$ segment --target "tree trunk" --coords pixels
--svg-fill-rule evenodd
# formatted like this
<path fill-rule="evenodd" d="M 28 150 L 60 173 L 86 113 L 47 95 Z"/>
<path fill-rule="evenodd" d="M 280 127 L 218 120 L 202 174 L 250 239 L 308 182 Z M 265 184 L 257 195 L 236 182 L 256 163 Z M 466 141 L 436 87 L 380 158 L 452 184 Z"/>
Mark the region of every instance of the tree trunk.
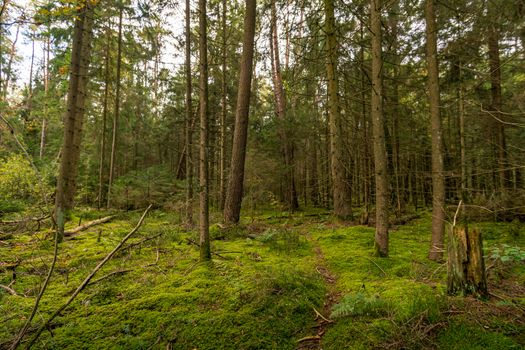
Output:
<path fill-rule="evenodd" d="M 186 104 L 185 102 L 186 113 L 185 124 L 186 160 L 185 164 L 186 168 L 186 199 L 185 218 L 186 224 L 191 225 L 193 224 L 193 145 L 193 124 L 192 97 L 192 83 L 191 60 L 191 32 L 190 21 L 191 17 L 190 10 L 190 0 L 186 0 L 185 17 L 185 62 L 186 84 Z"/>
<path fill-rule="evenodd" d="M 246 12 L 244 20 L 244 29 L 243 50 L 241 59 L 239 83 L 236 111 L 231 163 L 227 192 L 224 211 L 224 219 L 226 223 L 236 223 L 239 221 L 243 192 L 244 172 L 246 149 L 248 125 L 252 76 L 256 14 L 256 0 L 246 0 Z"/>
<path fill-rule="evenodd" d="M 466 228 L 459 228 L 452 226 L 448 229 L 448 260 L 447 264 L 448 270 L 447 289 L 448 295 L 454 295 L 459 293 L 463 295 L 467 295 L 471 294 L 482 297 L 488 295 L 484 261 L 483 254 L 481 233 L 477 230 L 470 231 Z"/>
<path fill-rule="evenodd" d="M 385 128 L 382 104 L 382 61 L 381 38 L 381 0 L 371 0 L 370 6 L 371 20 L 372 46 L 372 88 L 371 111 L 373 134 L 374 163 L 375 167 L 376 209 L 376 219 L 375 248 L 377 256 L 388 257 L 388 200 L 389 198 L 387 156 L 385 143 L 384 126 Z"/>
<path fill-rule="evenodd" d="M 227 13 L 227 0 L 222 0 L 222 59 L 221 92 L 222 93 L 221 100 L 220 131 L 220 140 L 219 145 L 220 149 L 219 160 L 219 202 L 218 204 L 219 210 L 223 210 L 226 194 L 226 127 L 227 105 L 227 60 L 227 37 L 226 39 L 227 31 L 227 23 L 226 19 Z"/>
<path fill-rule="evenodd" d="M 362 138 L 360 139 L 362 148 L 361 157 L 361 168 L 363 200 L 364 209 L 359 222 L 363 225 L 367 225 L 369 221 L 370 205 L 370 179 L 369 162 L 368 129 L 367 106 L 366 81 L 364 50 L 364 32 L 365 22 L 360 21 L 359 31 L 360 35 L 360 41 L 361 43 L 359 53 L 359 58 L 361 66 L 360 77 L 361 103 L 361 108 L 360 113 L 362 129 Z"/>
<path fill-rule="evenodd" d="M 34 67 L 35 47 L 35 31 L 33 28 L 31 38 L 31 49 L 30 70 L 29 76 L 28 91 L 29 89 L 28 100 L 29 100 L 28 105 L 29 112 L 31 112 L 32 106 L 31 108 L 31 103 L 33 92 L 33 75 Z"/>
<path fill-rule="evenodd" d="M 494 15 L 495 9 L 489 4 L 489 12 L 494 16 L 490 16 L 492 21 L 488 26 L 488 50 L 490 71 L 491 87 L 491 116 L 494 120 L 491 124 L 495 133 L 496 147 L 496 157 L 497 161 L 496 168 L 498 171 L 499 187 L 500 191 L 504 191 L 507 182 L 506 159 L 506 145 L 504 124 L 501 122 L 502 118 L 502 102 L 501 79 L 501 66 L 499 48 L 499 32 L 496 21 L 498 16 Z"/>
<path fill-rule="evenodd" d="M 105 54 L 104 91 L 103 109 L 102 116 L 102 125 L 100 147 L 99 181 L 98 192 L 98 206 L 99 210 L 102 207 L 104 191 L 104 167 L 105 159 L 106 137 L 107 117 L 109 86 L 110 58 L 110 38 L 111 40 L 110 31 L 112 29 L 108 26 L 106 30 L 107 41 L 105 50 Z"/>
<path fill-rule="evenodd" d="M 401 62 L 401 58 L 399 54 L 399 42 L 400 40 L 398 32 L 399 22 L 399 15 L 400 9 L 398 0 L 395 0 L 389 11 L 389 19 L 391 34 L 391 46 L 390 53 L 393 57 L 392 78 L 392 94 L 391 99 L 392 111 L 391 136 L 392 160 L 391 167 L 393 171 L 393 183 L 395 190 L 396 217 L 400 217 L 404 206 L 404 199 L 401 193 L 402 187 L 400 184 L 400 156 L 399 133 L 399 121 L 401 113 L 399 107 L 399 83 Z"/>
<path fill-rule="evenodd" d="M 39 159 L 42 159 L 44 155 L 45 144 L 46 140 L 47 125 L 48 103 L 49 79 L 50 52 L 50 39 L 48 35 L 46 42 L 46 48 L 44 51 L 44 86 L 44 107 L 42 121 L 40 140 L 39 155 Z"/>
<path fill-rule="evenodd" d="M 116 84 L 115 111 L 113 123 L 112 142 L 110 160 L 109 175 L 107 195 L 107 208 L 111 207 L 111 193 L 112 185 L 115 173 L 115 166 L 117 153 L 118 122 L 120 115 L 120 98 L 121 74 L 122 52 L 122 28 L 123 10 L 123 6 L 121 5 L 119 16 L 118 35 L 117 61 Z"/>
<path fill-rule="evenodd" d="M 57 236 L 60 243 L 63 239 L 65 221 L 69 211 L 73 206 L 73 200 L 76 187 L 76 180 L 78 164 L 80 153 L 80 144 L 84 112 L 84 108 L 88 78 L 88 70 L 91 53 L 91 33 L 93 22 L 93 4 L 87 0 L 84 5 L 78 10 L 78 17 L 75 22 L 72 51 L 67 104 L 67 110 L 64 120 L 64 137 L 59 175 L 57 182 L 55 212 L 58 233 Z"/>
<path fill-rule="evenodd" d="M 295 186 L 293 145 L 288 129 L 288 125 L 286 106 L 286 100 L 281 71 L 279 52 L 277 21 L 277 13 L 275 1 L 272 1 L 272 7 L 271 11 L 272 15 L 271 22 L 270 45 L 270 51 L 272 71 L 272 78 L 274 86 L 274 91 L 276 111 L 278 122 L 278 132 L 281 143 L 281 149 L 284 160 L 284 175 L 283 179 L 284 187 L 284 201 L 288 209 L 293 211 L 298 208 L 298 203 L 296 190 Z"/>
<path fill-rule="evenodd" d="M 199 160 L 199 202 L 200 206 L 199 217 L 199 233 L 200 255 L 201 261 L 210 260 L 211 254 L 209 236 L 209 199 L 208 156 L 209 152 L 208 147 L 208 71 L 207 48 L 207 16 L 206 12 L 207 0 L 199 0 L 199 70 L 200 74 L 199 79 L 199 85 L 200 89 L 199 98 L 200 131 Z"/>
<path fill-rule="evenodd" d="M 438 73 L 437 46 L 437 31 L 434 6 L 434 0 L 426 0 L 425 7 L 426 31 L 426 54 L 428 78 L 429 101 L 431 124 L 432 160 L 432 226 L 431 245 L 429 255 L 429 259 L 437 261 L 442 260 L 443 256 L 444 244 L 445 196 L 444 168 L 443 161 L 443 149 L 442 130 L 440 112 L 440 103 Z"/>
<path fill-rule="evenodd" d="M 464 96 L 464 91 L 462 73 L 462 64 L 460 60 L 459 65 L 459 79 L 458 98 L 459 120 L 459 126 L 460 148 L 460 198 L 465 202 L 467 196 L 466 167 L 466 150 L 465 127 L 465 119 Z"/>
<path fill-rule="evenodd" d="M 326 53 L 327 57 L 326 66 L 327 73 L 329 122 L 330 158 L 334 214 L 341 219 L 349 219 L 352 215 L 350 197 L 347 184 L 346 184 L 341 135 L 341 117 L 339 107 L 338 85 L 336 69 L 337 63 L 337 43 L 335 33 L 335 26 L 334 7 L 333 0 L 324 0 L 325 10 Z"/>

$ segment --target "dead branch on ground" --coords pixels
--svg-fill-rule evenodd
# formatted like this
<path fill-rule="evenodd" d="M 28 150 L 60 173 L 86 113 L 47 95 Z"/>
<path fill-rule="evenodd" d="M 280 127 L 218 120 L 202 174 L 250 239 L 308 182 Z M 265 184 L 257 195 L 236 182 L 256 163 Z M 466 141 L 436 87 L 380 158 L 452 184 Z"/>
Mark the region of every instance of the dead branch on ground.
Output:
<path fill-rule="evenodd" d="M 77 288 L 67 301 L 48 318 L 39 328 L 26 346 L 26 349 L 32 348 L 31 347 L 40 335 L 59 314 L 66 309 L 84 288 L 88 285 L 91 280 L 95 275 L 115 254 L 126 242 L 134 233 L 136 233 L 141 226 L 144 220 L 146 215 L 152 206 L 153 205 L 149 205 L 142 215 L 137 224 L 119 243 L 91 272 Z M 12 349 L 15 349 L 21 339 L 20 337 L 17 343 L 13 345 Z"/>
<path fill-rule="evenodd" d="M 77 233 L 85 230 L 89 228 L 100 224 L 105 223 L 115 218 L 115 214 L 110 216 L 105 217 L 95 220 L 91 221 L 70 230 L 68 230 L 64 232 L 64 236 L 71 236 Z"/>

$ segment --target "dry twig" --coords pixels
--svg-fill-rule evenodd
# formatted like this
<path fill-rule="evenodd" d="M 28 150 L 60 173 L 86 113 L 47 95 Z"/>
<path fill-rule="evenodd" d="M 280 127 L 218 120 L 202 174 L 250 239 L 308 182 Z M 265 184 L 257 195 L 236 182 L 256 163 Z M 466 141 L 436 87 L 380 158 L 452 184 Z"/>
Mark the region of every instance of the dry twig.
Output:
<path fill-rule="evenodd" d="M 89 283 L 94 276 L 114 255 L 125 243 L 141 226 L 144 220 L 146 215 L 152 206 L 150 204 L 142 215 L 137 224 L 119 243 L 91 272 L 77 288 L 67 301 L 58 309 L 42 324 L 33 337 L 26 346 L 26 350 L 30 348 L 38 338 L 44 329 L 46 329 L 53 320 L 65 309 L 66 309 L 77 296 Z M 13 349 L 17 347 L 15 346 Z"/>
<path fill-rule="evenodd" d="M 5 290 L 10 294 L 14 296 L 20 296 L 16 291 L 9 286 L 4 285 L 0 284 L 0 288 L 4 289 Z"/>

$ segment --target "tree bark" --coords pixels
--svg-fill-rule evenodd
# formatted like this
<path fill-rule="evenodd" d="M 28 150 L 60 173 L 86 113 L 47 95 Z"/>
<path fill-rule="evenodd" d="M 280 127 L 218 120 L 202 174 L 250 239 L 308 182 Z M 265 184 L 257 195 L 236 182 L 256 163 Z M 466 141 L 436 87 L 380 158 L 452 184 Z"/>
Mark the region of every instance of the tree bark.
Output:
<path fill-rule="evenodd" d="M 39 154 L 39 158 L 42 159 L 44 155 L 45 144 L 46 140 L 47 125 L 48 103 L 49 79 L 50 50 L 50 39 L 48 35 L 46 42 L 46 48 L 44 54 L 44 105 L 43 115 L 42 122 L 40 140 Z"/>
<path fill-rule="evenodd" d="M 459 60 L 459 77 L 458 98 L 459 120 L 459 127 L 460 149 L 460 198 L 465 202 L 467 196 L 466 163 L 466 149 L 465 126 L 465 119 L 464 96 L 464 92 L 462 72 L 462 64 Z"/>
<path fill-rule="evenodd" d="M 401 193 L 402 187 L 400 184 L 400 155 L 399 132 L 400 107 L 399 98 L 399 83 L 401 62 L 401 58 L 399 54 L 399 43 L 400 39 L 398 34 L 399 28 L 399 14 L 400 10 L 399 1 L 395 0 L 389 11 L 389 23 L 391 34 L 390 38 L 391 44 L 390 54 L 392 55 L 393 66 L 392 69 L 392 85 L 391 108 L 392 112 L 391 131 L 391 138 L 392 158 L 391 167 L 393 171 L 393 183 L 395 190 L 396 217 L 400 217 L 403 210 L 404 203 L 404 199 Z"/>
<path fill-rule="evenodd" d="M 64 137 L 61 160 L 56 192 L 55 212 L 57 227 L 57 239 L 59 243 L 63 240 L 65 220 L 69 211 L 73 206 L 73 200 L 76 188 L 76 180 L 78 164 L 80 153 L 80 144 L 84 113 L 84 108 L 88 78 L 88 71 L 91 53 L 91 33 L 93 22 L 93 10 L 94 6 L 91 1 L 86 1 L 78 11 L 78 16 L 75 22 L 72 51 L 67 104 L 67 110 L 64 120 Z"/>
<path fill-rule="evenodd" d="M 495 10 L 489 3 L 489 12 L 491 21 L 488 26 L 488 50 L 490 71 L 491 87 L 491 112 L 493 119 L 492 123 L 496 142 L 496 155 L 497 163 L 495 168 L 498 169 L 499 190 L 504 192 L 507 181 L 506 160 L 506 144 L 504 124 L 501 122 L 502 118 L 502 101 L 501 78 L 501 66 L 499 48 L 499 31 L 497 25 L 497 15 L 495 15 Z"/>
<path fill-rule="evenodd" d="M 376 212 L 375 249 L 378 256 L 384 257 L 388 256 L 388 200 L 389 196 L 387 156 L 385 143 L 384 120 L 382 104 L 383 93 L 382 89 L 382 60 L 381 37 L 381 0 L 371 0 L 370 4 L 371 22 L 372 46 L 372 88 L 371 113 L 373 132 L 374 166 L 375 164 Z"/>
<path fill-rule="evenodd" d="M 481 233 L 477 230 L 467 230 L 467 228 L 459 228 L 452 226 L 448 231 L 448 257 L 447 266 L 448 270 L 447 287 L 447 291 L 449 295 L 461 294 L 464 295 L 473 294 L 477 296 L 487 296 L 488 294 L 484 260 L 483 255 Z"/>
<path fill-rule="evenodd" d="M 33 92 L 33 75 L 34 67 L 35 47 L 35 31 L 33 28 L 31 38 L 31 49 L 30 70 L 29 76 L 28 91 L 29 89 L 28 100 L 29 100 L 28 105 L 29 112 L 31 112 L 31 103 Z"/>
<path fill-rule="evenodd" d="M 100 147 L 99 181 L 98 192 L 98 209 L 102 208 L 103 199 L 104 191 L 104 169 L 105 157 L 106 139 L 107 117 L 109 86 L 110 60 L 110 29 L 109 25 L 106 30 L 107 42 L 106 41 L 105 56 L 104 89 L 103 109 L 102 116 L 102 125 Z"/>
<path fill-rule="evenodd" d="M 208 78 L 207 43 L 207 15 L 206 11 L 207 4 L 207 0 L 199 0 L 199 69 L 200 73 L 199 80 L 200 91 L 199 96 L 200 111 L 199 109 L 200 120 L 199 171 L 199 202 L 200 206 L 199 217 L 199 233 L 200 255 L 201 261 L 211 260 L 211 254 L 209 236 L 209 203 L 208 152 Z"/>
<path fill-rule="evenodd" d="M 352 215 L 350 197 L 345 177 L 345 172 L 343 160 L 343 153 L 341 135 L 341 117 L 339 107 L 338 84 L 336 69 L 337 63 L 337 41 L 335 35 L 335 26 L 334 7 L 333 0 L 324 0 L 325 10 L 326 51 L 327 59 L 326 63 L 328 94 L 328 102 L 330 157 L 334 214 L 341 219 L 349 219 Z"/>
<path fill-rule="evenodd" d="M 193 123 L 192 98 L 192 83 L 191 60 L 191 31 L 190 22 L 191 18 L 190 9 L 190 0 L 186 0 L 185 17 L 185 62 L 186 84 L 186 104 L 185 102 L 186 113 L 185 124 L 186 160 L 185 164 L 186 168 L 186 199 L 185 218 L 186 224 L 191 225 L 193 224 L 193 147 Z"/>
<path fill-rule="evenodd" d="M 226 39 L 227 31 L 227 0 L 222 0 L 222 60 L 221 91 L 222 94 L 221 99 L 220 132 L 219 151 L 219 173 L 219 202 L 218 204 L 219 210 L 223 210 L 226 194 L 226 128 L 227 106 L 227 50 L 227 37 Z"/>
<path fill-rule="evenodd" d="M 272 78 L 274 86 L 274 90 L 276 113 L 278 121 L 278 134 L 281 141 L 281 150 L 283 155 L 284 165 L 284 174 L 283 178 L 284 186 L 284 201 L 288 209 L 293 211 L 298 208 L 297 192 L 295 187 L 294 160 L 294 148 L 289 134 L 288 127 L 286 99 L 281 71 L 278 36 L 276 2 L 272 0 L 271 19 L 270 48 L 272 72 Z"/>
<path fill-rule="evenodd" d="M 429 105 L 430 109 L 431 129 L 432 155 L 432 226 L 431 245 L 429 255 L 429 259 L 437 261 L 442 260 L 443 256 L 444 246 L 445 197 L 445 186 L 444 177 L 442 127 L 440 113 L 440 103 L 438 73 L 437 46 L 437 31 L 434 6 L 434 0 L 426 0 L 425 5 L 426 35 L 426 55 L 428 75 Z"/>
<path fill-rule="evenodd" d="M 240 217 L 240 213 L 243 194 L 244 173 L 246 150 L 248 125 L 249 115 L 253 61 L 256 14 L 256 0 L 246 0 L 246 14 L 244 20 L 244 29 L 243 50 L 241 59 L 240 72 L 235 121 L 234 133 L 231 162 L 228 185 L 224 211 L 224 219 L 226 223 L 238 223 Z"/>
<path fill-rule="evenodd" d="M 118 123 L 120 115 L 120 98 L 121 74 L 122 52 L 122 29 L 123 9 L 123 5 L 121 5 L 119 16 L 118 35 L 117 61 L 116 84 L 115 107 L 115 112 L 113 122 L 112 143 L 110 159 L 109 175 L 107 195 L 107 208 L 111 207 L 111 191 L 114 178 L 116 158 L 117 154 L 117 145 L 118 127 Z"/>

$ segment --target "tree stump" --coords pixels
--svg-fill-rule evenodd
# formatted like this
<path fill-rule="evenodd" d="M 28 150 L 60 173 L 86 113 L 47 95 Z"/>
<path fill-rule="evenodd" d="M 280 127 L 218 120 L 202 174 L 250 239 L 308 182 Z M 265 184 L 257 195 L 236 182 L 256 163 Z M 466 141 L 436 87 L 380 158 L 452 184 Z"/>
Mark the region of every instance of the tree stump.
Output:
<path fill-rule="evenodd" d="M 480 297 L 484 297 L 488 295 L 484 261 L 483 254 L 481 233 L 475 229 L 470 231 L 465 227 L 458 227 L 452 226 L 448 228 L 448 272 L 447 291 L 449 295 L 454 295 L 458 294 L 467 295 L 471 294 Z"/>

